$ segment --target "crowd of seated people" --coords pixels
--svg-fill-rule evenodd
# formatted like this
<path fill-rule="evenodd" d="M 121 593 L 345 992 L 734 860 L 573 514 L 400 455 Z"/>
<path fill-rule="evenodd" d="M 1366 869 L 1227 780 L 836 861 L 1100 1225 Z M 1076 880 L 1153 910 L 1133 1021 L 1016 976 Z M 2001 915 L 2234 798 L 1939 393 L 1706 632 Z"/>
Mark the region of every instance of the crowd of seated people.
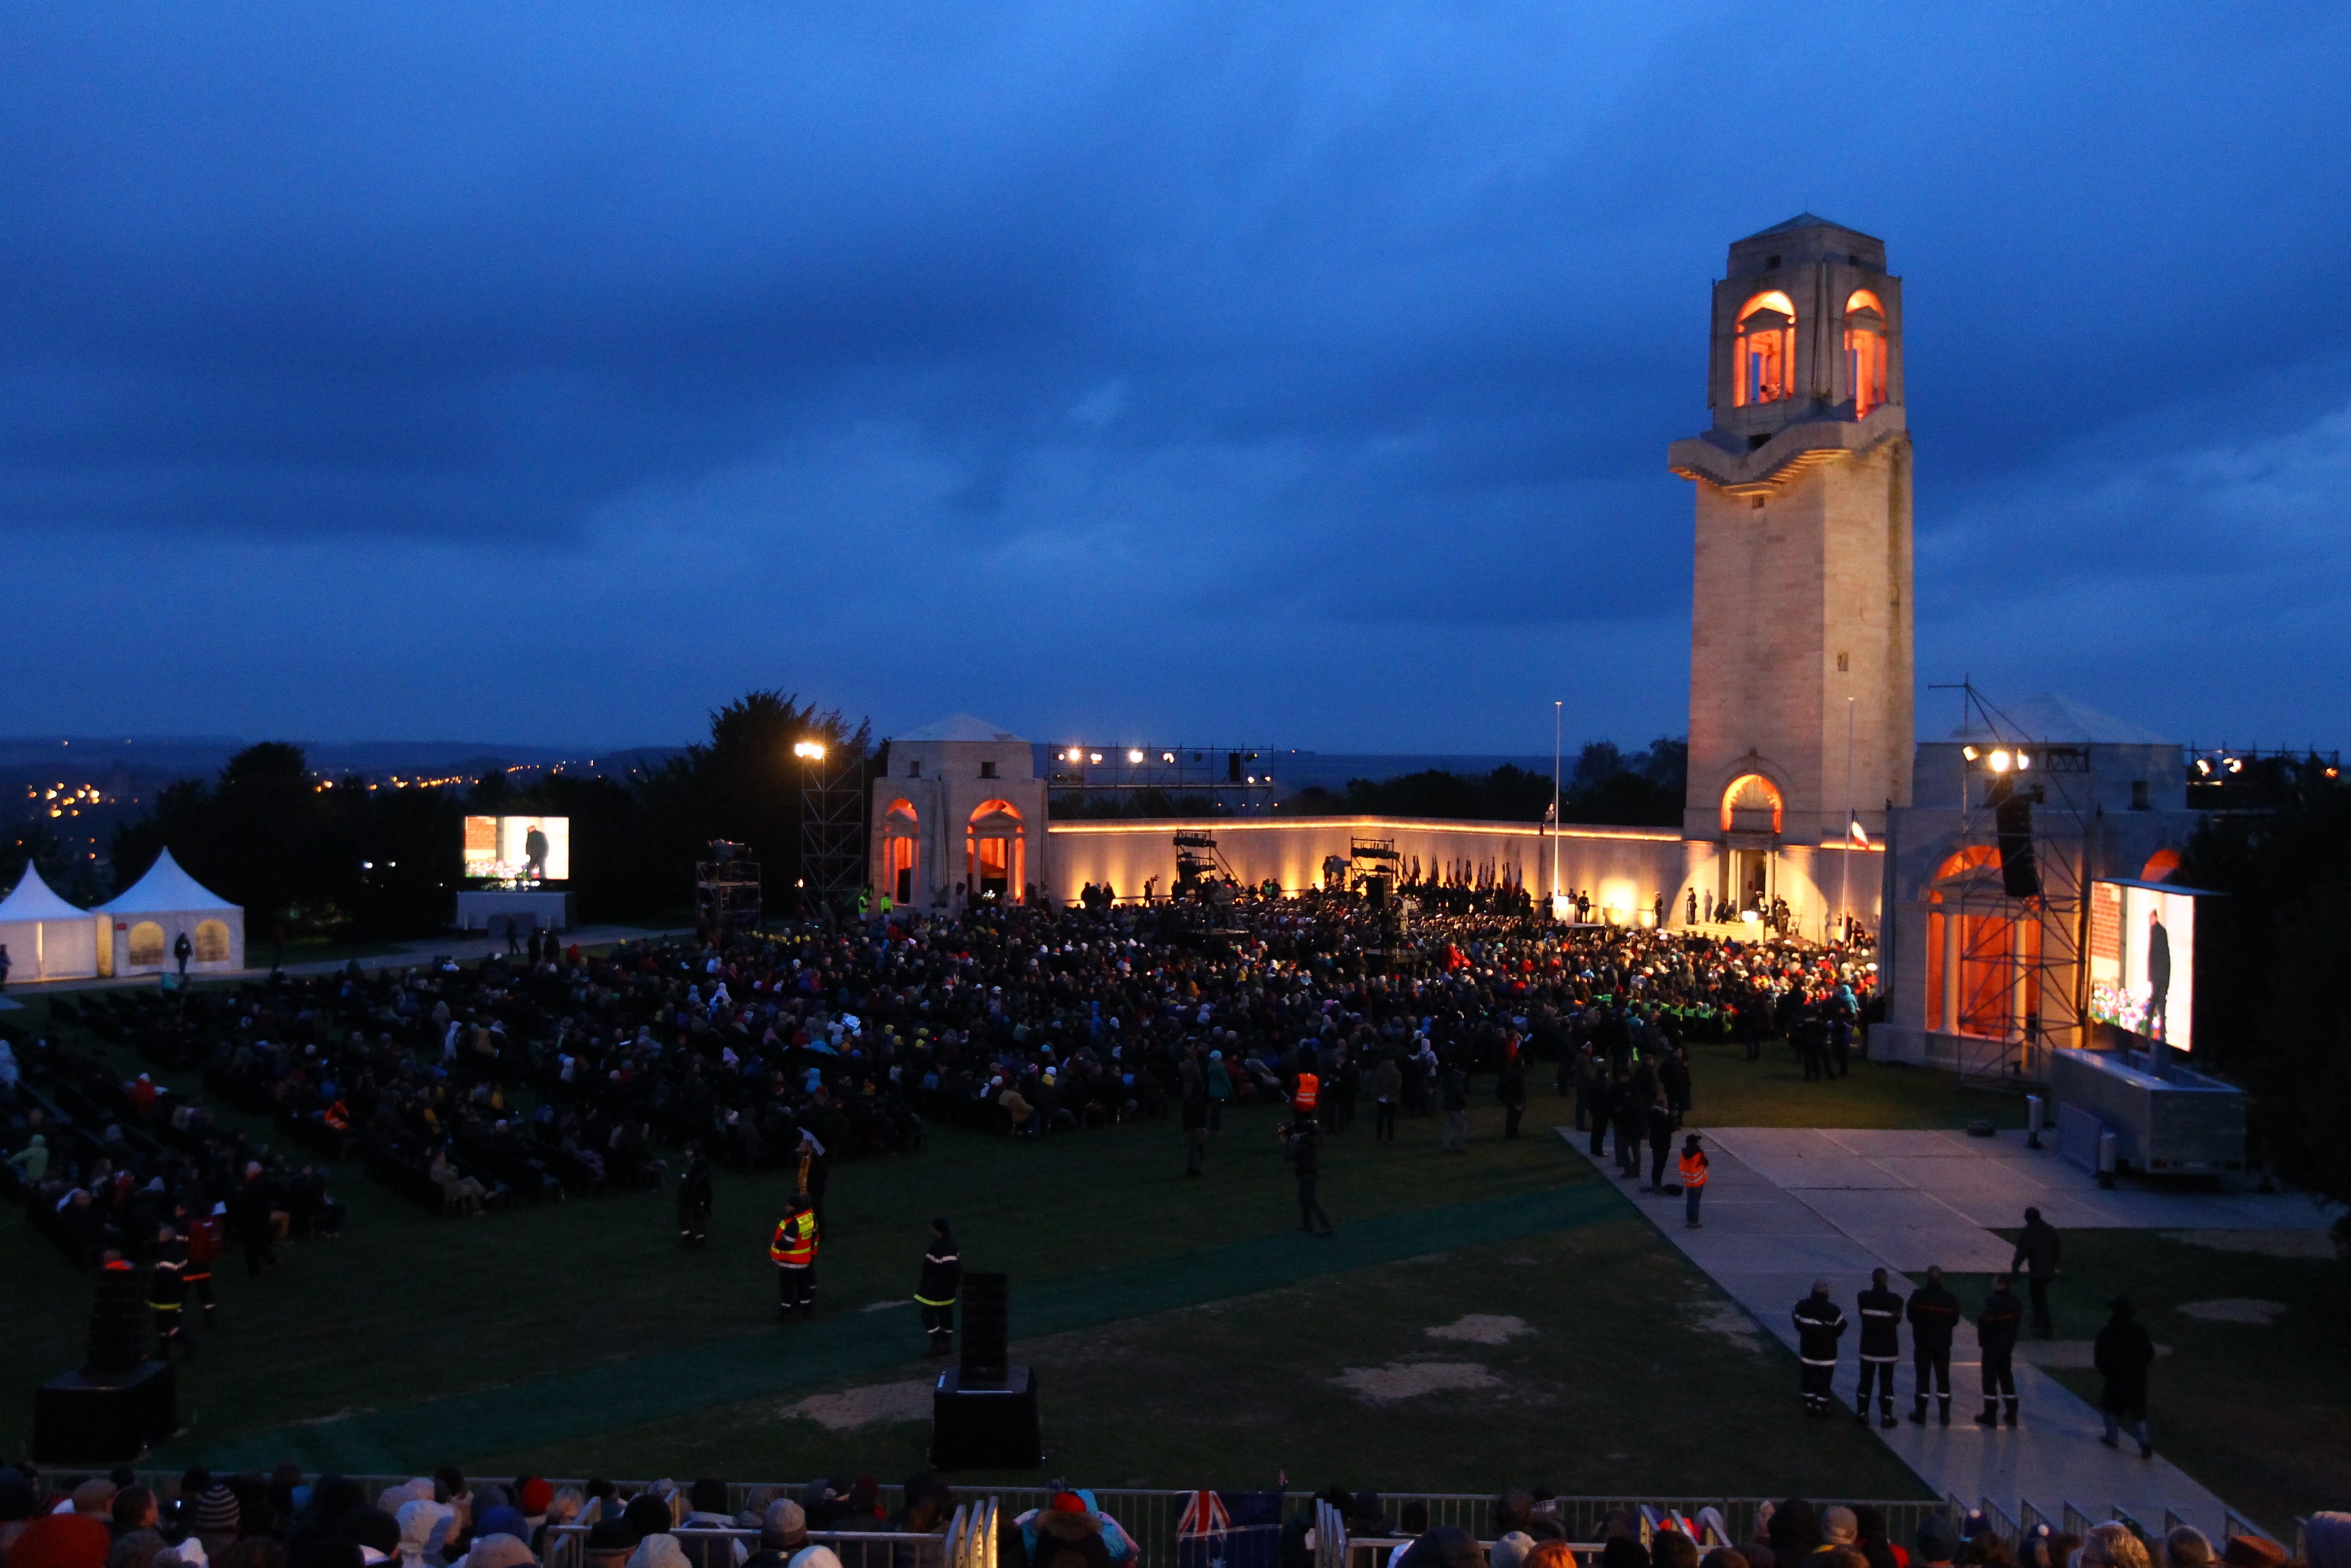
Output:
<path fill-rule="evenodd" d="M 324 1158 L 358 1155 L 371 1173 L 441 1212 L 474 1213 L 516 1201 L 661 1186 L 671 1151 L 694 1142 L 718 1162 L 750 1170 L 895 1155 L 919 1148 L 929 1123 L 1038 1136 L 1167 1114 L 1191 1070 L 1203 1072 L 1218 1104 L 1284 1096 L 1299 1071 L 1318 1071 L 1342 1125 L 1382 1061 L 1400 1067 L 1407 1106 L 1430 1112 L 1443 1069 L 1479 1072 L 1531 1057 L 1569 1062 L 1585 1045 L 1617 1061 L 1670 1054 L 1685 1040 L 1795 1033 L 1807 1015 L 1859 1011 L 1875 973 L 1866 950 L 1731 942 L 1644 928 L 1565 927 L 1533 921 L 1513 889 L 1410 922 L 1345 895 L 1228 896 L 1205 915 L 1199 905 L 986 906 L 955 916 L 918 914 L 732 939 L 641 941 L 592 956 L 549 942 L 537 956 L 318 976 L 84 1003 L 85 1019 L 164 1067 L 201 1067 L 207 1089 Z"/>
<path fill-rule="evenodd" d="M 28 1218 L 77 1263 L 87 1266 L 109 1251 L 143 1260 L 165 1224 L 185 1239 L 208 1220 L 207 1233 L 244 1246 L 252 1270 L 274 1262 L 277 1242 L 339 1233 L 344 1207 L 329 1195 L 325 1170 L 316 1161 L 297 1161 L 215 1122 L 201 1106 L 179 1098 L 143 1073 L 125 1082 L 95 1053 L 20 1037 L 0 1040 L 0 1186 L 22 1199 Z"/>
<path fill-rule="evenodd" d="M 946 1535 L 959 1499 L 936 1472 L 921 1471 L 887 1491 L 870 1478 L 820 1480 L 798 1487 L 732 1486 L 716 1478 L 624 1487 L 602 1479 L 562 1484 L 532 1473 L 491 1484 L 449 1468 L 386 1487 L 283 1464 L 271 1473 L 215 1474 L 200 1468 L 150 1486 L 126 1468 L 106 1476 L 46 1475 L 25 1464 L 0 1467 L 0 1568 L 945 1568 Z M 2300 1561 L 2276 1542 L 2247 1531 L 2220 1545 L 2186 1523 L 2152 1536 L 2120 1520 L 2074 1534 L 1930 1511 L 1897 1532 L 1880 1506 L 1787 1499 L 1753 1509 L 1751 1527 L 1734 1531 L 1721 1513 L 1554 1497 L 1541 1489 L 1505 1491 L 1476 1518 L 1432 1525 L 1429 1498 L 1408 1499 L 1392 1511 L 1378 1494 L 1336 1488 L 1321 1494 L 1228 1493 L 1236 1530 L 1265 1531 L 1270 1550 L 1260 1557 L 1225 1539 L 1219 1553 L 1312 1568 L 1320 1520 L 1335 1516 L 1350 1540 L 1379 1543 L 1391 1568 L 2351 1568 L 2351 1513 L 2320 1512 L 2304 1522 Z M 1146 1552 L 1094 1490 L 1053 1481 L 1039 1503 L 998 1517 L 996 1568 L 1139 1568 Z"/>

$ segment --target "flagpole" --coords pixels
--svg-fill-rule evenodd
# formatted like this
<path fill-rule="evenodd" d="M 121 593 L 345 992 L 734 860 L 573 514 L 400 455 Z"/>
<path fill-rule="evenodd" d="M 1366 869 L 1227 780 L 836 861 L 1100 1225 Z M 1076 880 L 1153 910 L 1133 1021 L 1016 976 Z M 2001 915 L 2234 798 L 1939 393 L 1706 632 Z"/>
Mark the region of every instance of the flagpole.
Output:
<path fill-rule="evenodd" d="M 1850 695 L 1848 700 L 1845 771 L 1845 793 L 1848 810 L 1848 826 L 1841 857 L 1840 900 L 1840 917 L 1843 932 L 1849 937 L 1850 931 L 1849 892 L 1850 854 L 1854 852 L 1855 827 L 1858 821 L 1854 810 L 1852 775 L 1853 758 L 1854 699 Z"/>
<path fill-rule="evenodd" d="M 1562 743 L 1563 702 L 1555 698 L 1554 774 L 1554 794 L 1550 828 L 1552 841 L 1552 864 L 1551 893 L 1553 903 L 1552 915 L 1555 919 L 1560 891 L 1559 842 Z"/>

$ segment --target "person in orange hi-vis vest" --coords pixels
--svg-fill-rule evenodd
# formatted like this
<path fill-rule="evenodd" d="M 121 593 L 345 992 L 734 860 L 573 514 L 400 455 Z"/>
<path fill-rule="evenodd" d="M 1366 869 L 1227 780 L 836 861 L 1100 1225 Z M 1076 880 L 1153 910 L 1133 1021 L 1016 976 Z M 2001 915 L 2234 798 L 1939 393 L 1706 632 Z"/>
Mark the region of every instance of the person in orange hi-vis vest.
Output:
<path fill-rule="evenodd" d="M 796 1194 L 790 1198 L 787 1215 L 779 1221 L 770 1244 L 770 1257 L 777 1268 L 778 1281 L 778 1321 L 788 1321 L 796 1307 L 803 1317 L 812 1317 L 815 1262 L 819 1245 L 819 1227 L 807 1195 Z"/>
<path fill-rule="evenodd" d="M 1311 1124 L 1317 1116 L 1320 1084 L 1318 1075 L 1311 1071 L 1301 1071 L 1298 1075 L 1291 1103 L 1295 1122 Z"/>
<path fill-rule="evenodd" d="M 1687 1135 L 1677 1163 L 1678 1172 L 1685 1197 L 1686 1225 L 1689 1228 L 1701 1228 L 1700 1205 L 1703 1191 L 1708 1177 L 1708 1157 L 1701 1147 L 1699 1135 L 1693 1133 Z"/>

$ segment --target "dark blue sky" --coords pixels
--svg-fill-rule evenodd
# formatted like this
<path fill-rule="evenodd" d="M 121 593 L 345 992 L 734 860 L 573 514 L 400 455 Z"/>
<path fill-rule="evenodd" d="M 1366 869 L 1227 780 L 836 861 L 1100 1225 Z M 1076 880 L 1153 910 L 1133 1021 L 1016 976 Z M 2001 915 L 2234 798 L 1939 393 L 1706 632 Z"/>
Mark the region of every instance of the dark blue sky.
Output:
<path fill-rule="evenodd" d="M 16 675 L 1 729 L 666 743 L 746 687 L 778 684 L 897 729 L 966 708 L 1040 737 L 1235 739 L 1330 749 L 1541 750 L 1560 696 L 1570 734 L 1636 741 L 1685 727 L 1691 497 L 1663 467 L 1666 443 L 1703 427 L 1707 294 L 1729 240 L 1807 207 L 1884 237 L 1906 287 L 1923 683 L 1970 673 L 1998 699 L 2053 689 L 2186 737 L 2341 742 L 2351 634 L 2351 12 L 2299 5 L 9 5 L 0 42 L 0 522 Z"/>

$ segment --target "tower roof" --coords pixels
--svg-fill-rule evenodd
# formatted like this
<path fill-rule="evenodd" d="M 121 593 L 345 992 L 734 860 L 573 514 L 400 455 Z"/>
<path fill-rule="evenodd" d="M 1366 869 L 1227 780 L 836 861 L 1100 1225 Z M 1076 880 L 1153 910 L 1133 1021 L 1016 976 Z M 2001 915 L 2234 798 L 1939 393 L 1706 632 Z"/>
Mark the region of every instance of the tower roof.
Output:
<path fill-rule="evenodd" d="M 1760 230 L 1745 238 L 1750 240 L 1792 233 L 1812 228 L 1832 228 L 1869 239 L 1876 239 L 1880 237 L 1805 211 L 1794 216 Z"/>

